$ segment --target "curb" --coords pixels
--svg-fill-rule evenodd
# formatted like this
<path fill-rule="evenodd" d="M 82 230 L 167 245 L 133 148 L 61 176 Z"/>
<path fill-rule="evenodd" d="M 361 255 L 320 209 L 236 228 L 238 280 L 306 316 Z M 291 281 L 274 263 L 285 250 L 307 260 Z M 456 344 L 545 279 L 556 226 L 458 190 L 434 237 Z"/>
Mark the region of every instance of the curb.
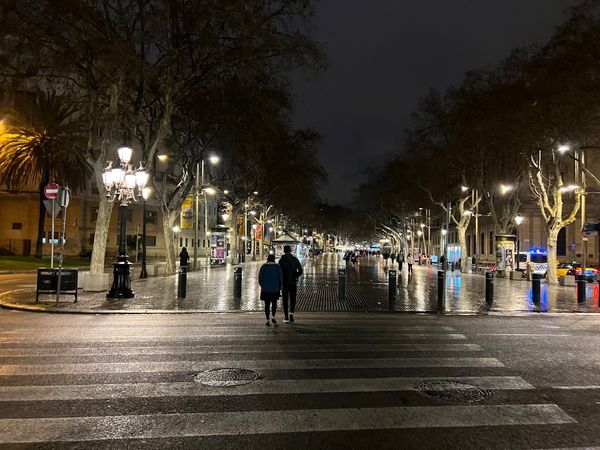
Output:
<path fill-rule="evenodd" d="M 46 308 L 40 306 L 19 304 L 4 300 L 6 293 L 0 295 L 0 309 L 34 313 L 89 315 L 158 315 L 199 314 L 262 314 L 263 310 L 229 310 L 225 311 L 196 309 L 184 310 L 165 310 L 151 309 L 129 310 L 124 309 L 112 310 L 103 309 L 93 310 L 88 309 L 74 310 L 61 310 L 54 307 Z M 509 311 L 499 311 L 479 312 L 461 311 L 439 314 L 435 311 L 396 311 L 392 312 L 386 311 L 302 311 L 303 313 L 318 314 L 341 314 L 398 315 L 421 315 L 428 316 L 435 315 L 451 317 L 469 316 L 474 317 L 540 317 L 573 315 L 582 316 L 599 316 L 599 313 L 579 312 L 575 311 L 553 312 Z"/>

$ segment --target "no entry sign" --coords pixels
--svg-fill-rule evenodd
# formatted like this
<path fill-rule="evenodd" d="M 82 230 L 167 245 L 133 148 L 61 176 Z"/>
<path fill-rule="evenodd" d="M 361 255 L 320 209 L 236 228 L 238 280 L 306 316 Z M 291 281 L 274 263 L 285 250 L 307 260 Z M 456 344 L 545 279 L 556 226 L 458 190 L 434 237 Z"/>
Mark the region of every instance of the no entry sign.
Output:
<path fill-rule="evenodd" d="M 54 183 L 50 183 L 46 185 L 44 189 L 44 193 L 47 199 L 51 200 L 55 200 L 57 196 L 58 191 L 60 187 L 58 184 Z"/>

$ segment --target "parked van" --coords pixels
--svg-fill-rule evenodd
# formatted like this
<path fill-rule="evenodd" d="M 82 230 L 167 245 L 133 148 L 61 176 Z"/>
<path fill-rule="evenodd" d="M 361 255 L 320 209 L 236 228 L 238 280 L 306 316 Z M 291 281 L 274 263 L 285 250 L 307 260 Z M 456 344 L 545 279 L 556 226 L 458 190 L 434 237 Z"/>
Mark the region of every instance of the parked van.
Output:
<path fill-rule="evenodd" d="M 529 268 L 530 273 L 534 273 L 541 274 L 544 278 L 547 274 L 548 268 L 547 252 L 545 249 L 536 247 L 527 252 L 518 252 L 516 264 L 516 270 L 522 271 L 526 272 Z"/>

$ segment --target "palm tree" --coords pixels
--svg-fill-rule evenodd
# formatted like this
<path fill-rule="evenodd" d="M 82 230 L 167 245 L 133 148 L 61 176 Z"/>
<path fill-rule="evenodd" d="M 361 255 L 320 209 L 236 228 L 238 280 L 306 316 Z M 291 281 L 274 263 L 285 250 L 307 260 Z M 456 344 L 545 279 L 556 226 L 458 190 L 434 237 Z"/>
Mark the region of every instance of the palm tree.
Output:
<path fill-rule="evenodd" d="M 65 99 L 53 93 L 35 92 L 15 95 L 14 106 L 6 112 L 0 130 L 0 184 L 6 184 L 10 190 L 19 190 L 31 183 L 39 183 L 39 212 L 37 246 L 35 256 L 41 259 L 45 220 L 44 195 L 44 187 L 52 180 L 75 189 L 84 187 L 90 172 L 90 168 L 83 156 L 81 149 L 78 145 L 81 139 L 80 124 L 74 108 L 66 103 Z"/>

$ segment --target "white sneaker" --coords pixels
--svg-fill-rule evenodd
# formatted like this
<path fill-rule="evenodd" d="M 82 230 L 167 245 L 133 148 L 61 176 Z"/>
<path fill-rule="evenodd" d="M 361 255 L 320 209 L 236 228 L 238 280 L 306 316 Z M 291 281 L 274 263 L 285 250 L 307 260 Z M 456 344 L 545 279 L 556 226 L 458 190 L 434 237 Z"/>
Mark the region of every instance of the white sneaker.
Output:
<path fill-rule="evenodd" d="M 286 318 L 285 320 L 284 318 L 284 323 L 290 323 L 290 320 Z"/>

